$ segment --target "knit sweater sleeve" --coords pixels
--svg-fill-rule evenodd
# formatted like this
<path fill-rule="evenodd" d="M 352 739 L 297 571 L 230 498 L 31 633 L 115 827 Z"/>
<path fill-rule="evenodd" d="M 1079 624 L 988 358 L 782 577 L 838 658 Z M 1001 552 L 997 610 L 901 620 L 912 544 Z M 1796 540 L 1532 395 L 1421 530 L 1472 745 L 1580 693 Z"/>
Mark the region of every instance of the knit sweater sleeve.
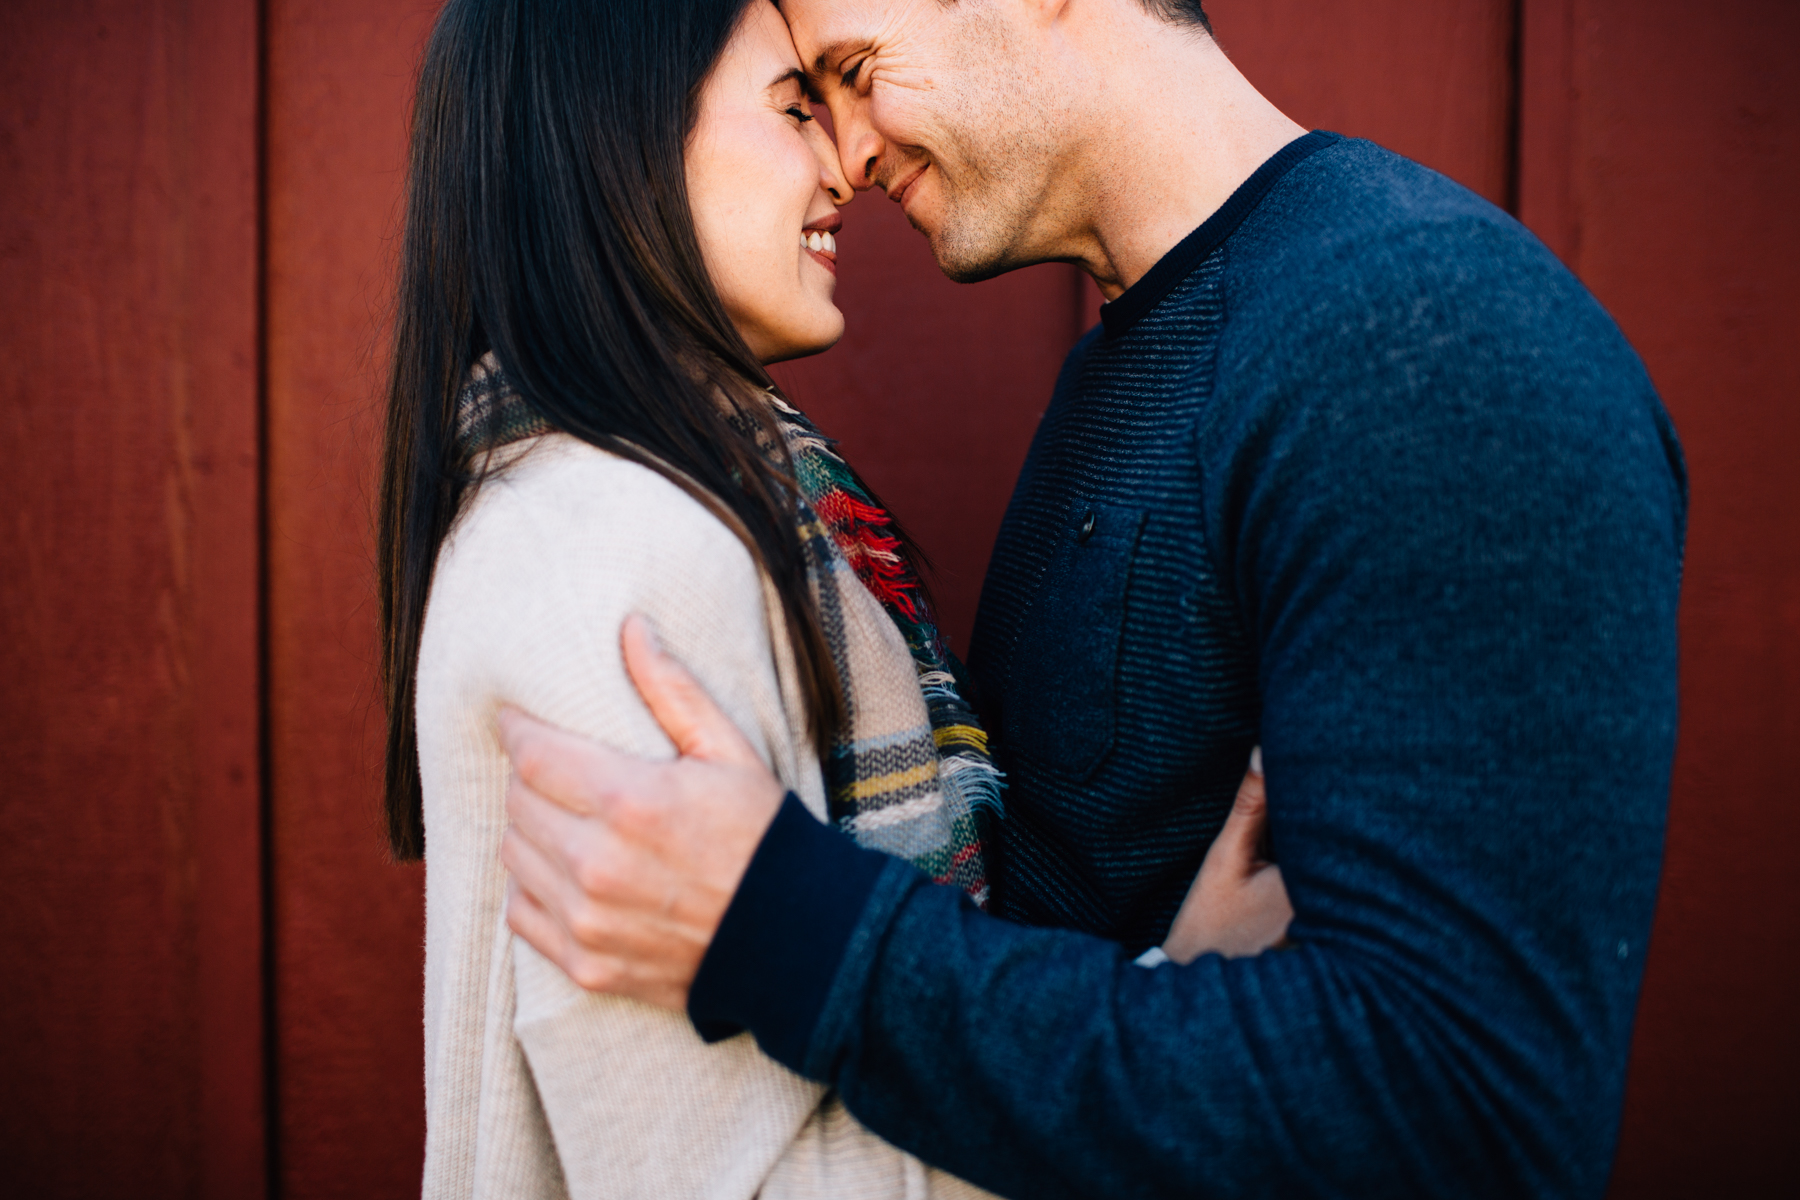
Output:
<path fill-rule="evenodd" d="M 673 751 L 622 669 L 617 630 L 630 612 L 647 615 L 667 650 L 691 669 L 779 776 L 819 815 L 823 789 L 794 708 L 764 582 L 739 540 L 682 491 L 656 474 L 564 437 L 541 439 L 482 489 L 440 556 L 421 655 L 419 721 L 426 794 L 428 889 L 428 1195 L 690 1196 L 804 1199 L 836 1194 L 813 1185 L 851 1180 L 860 1195 L 902 1197 L 926 1170 L 837 1110 L 821 1109 L 823 1090 L 762 1055 L 747 1037 L 708 1047 L 679 1016 L 618 998 L 588 994 L 506 929 L 498 844 L 505 827 L 506 764 L 495 739 L 492 717 L 507 703 L 622 752 L 663 759 Z"/>

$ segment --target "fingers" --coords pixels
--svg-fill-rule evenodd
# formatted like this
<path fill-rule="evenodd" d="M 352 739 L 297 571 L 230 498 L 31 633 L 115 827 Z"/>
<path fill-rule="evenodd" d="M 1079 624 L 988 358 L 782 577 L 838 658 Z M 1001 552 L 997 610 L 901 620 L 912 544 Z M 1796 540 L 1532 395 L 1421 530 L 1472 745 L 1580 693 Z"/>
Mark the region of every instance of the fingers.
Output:
<path fill-rule="evenodd" d="M 1279 868 L 1271 864 L 1261 869 L 1250 883 L 1254 898 L 1253 907 L 1259 915 L 1257 927 L 1244 953 L 1254 954 L 1270 948 L 1283 948 L 1289 945 L 1287 935 L 1295 914 Z"/>
<path fill-rule="evenodd" d="M 620 634 L 625 666 L 645 703 L 681 756 L 746 765 L 761 765 L 759 757 L 737 728 L 715 704 L 697 680 L 675 659 L 663 652 L 648 621 L 634 613 L 624 623 Z"/>
<path fill-rule="evenodd" d="M 1268 806 L 1259 748 L 1253 755 L 1226 822 L 1210 848 L 1162 947 L 1174 961 L 1184 963 L 1210 950 L 1231 956 L 1253 954 L 1282 940 L 1293 914 L 1278 868 L 1267 861 L 1264 851 L 1268 827 Z"/>
<path fill-rule="evenodd" d="M 690 673 L 658 648 L 646 621 L 633 617 L 620 633 L 627 669 L 649 708 L 684 756 L 679 761 L 647 762 L 577 737 L 509 708 L 497 717 L 501 741 L 514 766 L 506 801 L 512 825 L 503 838 L 501 858 L 514 880 L 506 908 L 509 927 L 582 987 L 678 1008 L 755 849 L 782 802 L 783 786 Z"/>
<path fill-rule="evenodd" d="M 515 779 L 507 796 L 512 825 L 503 838 L 501 861 L 529 894 L 581 945 L 590 950 L 619 949 L 622 914 L 665 919 L 675 912 L 676 887 L 657 861 L 631 846 L 608 823 L 579 817 L 535 794 Z"/>
<path fill-rule="evenodd" d="M 511 874 L 543 905 L 565 916 L 579 899 L 579 887 L 555 839 L 546 837 L 540 827 L 534 836 L 516 823 L 503 835 L 501 860 Z"/>
<path fill-rule="evenodd" d="M 696 966 L 706 944 L 676 914 L 675 885 L 665 877 L 616 870 L 626 855 L 609 854 L 603 849 L 584 880 L 571 879 L 553 858 L 515 828 L 504 835 L 501 857 L 515 884 L 509 896 L 508 925 L 584 987 L 600 989 L 610 985 L 601 974 L 645 966 L 658 967 L 671 957 L 690 967 Z"/>
<path fill-rule="evenodd" d="M 629 786 L 644 771 L 646 763 L 547 724 L 509 706 L 501 708 L 497 720 L 501 743 L 517 776 L 539 794 L 575 813 L 600 813 L 607 794 L 596 781 L 604 780 L 617 787 Z"/>
<path fill-rule="evenodd" d="M 1266 838 L 1268 815 L 1264 777 L 1258 773 L 1247 773 L 1243 780 L 1227 820 L 1206 856 L 1202 873 L 1220 872 L 1234 878 L 1246 877 L 1264 863 L 1262 848 Z"/>
<path fill-rule="evenodd" d="M 567 969 L 571 947 L 565 930 L 514 877 L 509 879 L 506 914 L 509 928 L 547 959 Z"/>
<path fill-rule="evenodd" d="M 574 882 L 572 872 L 585 853 L 587 841 L 610 832 L 606 824 L 587 820 L 545 797 L 515 775 L 509 783 L 507 794 L 507 812 L 513 828 L 560 867 L 559 873 Z M 541 893 L 543 888 L 533 888 Z"/>
<path fill-rule="evenodd" d="M 573 940 L 550 912 L 516 881 L 509 881 L 506 912 L 508 927 L 547 959 L 556 964 L 576 984 L 588 990 L 626 995 L 679 1012 L 686 1007 L 687 977 L 677 973 L 644 971 L 631 957 L 592 952 Z"/>

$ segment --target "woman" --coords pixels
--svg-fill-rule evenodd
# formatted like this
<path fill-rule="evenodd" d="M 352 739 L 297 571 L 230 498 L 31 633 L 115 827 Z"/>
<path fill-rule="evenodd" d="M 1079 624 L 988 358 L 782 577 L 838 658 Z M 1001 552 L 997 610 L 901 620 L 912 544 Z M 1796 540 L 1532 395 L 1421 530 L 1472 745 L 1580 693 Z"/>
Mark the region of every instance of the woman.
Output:
<path fill-rule="evenodd" d="M 507 768 L 493 725 L 503 703 L 639 755 L 670 752 L 621 667 L 618 632 L 629 614 L 644 613 L 665 646 L 691 668 L 815 815 L 984 899 L 980 821 L 998 806 L 998 778 L 934 627 L 903 536 L 855 475 L 773 388 L 765 364 L 829 348 L 844 325 L 834 305 L 836 208 L 852 195 L 807 104 L 800 65 L 778 11 L 764 0 L 449 0 L 428 47 L 417 104 L 382 510 L 383 625 L 390 726 L 387 785 L 391 841 L 401 859 L 427 854 L 426 1195 L 880 1197 L 980 1194 L 871 1136 L 815 1086 L 764 1058 L 747 1037 L 708 1048 L 678 1015 L 583 991 L 505 930 L 500 860 Z"/>

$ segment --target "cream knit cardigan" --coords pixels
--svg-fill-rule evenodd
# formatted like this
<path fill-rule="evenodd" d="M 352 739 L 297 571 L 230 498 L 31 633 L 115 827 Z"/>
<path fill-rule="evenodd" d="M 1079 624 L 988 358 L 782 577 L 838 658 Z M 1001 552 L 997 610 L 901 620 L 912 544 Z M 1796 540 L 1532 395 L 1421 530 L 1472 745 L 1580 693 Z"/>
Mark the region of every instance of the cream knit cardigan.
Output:
<path fill-rule="evenodd" d="M 425 1028 L 427 1128 L 424 1197 L 764 1200 L 919 1200 L 987 1194 L 888 1145 L 859 1125 L 825 1090 L 765 1057 L 747 1035 L 708 1047 L 681 1014 L 585 991 L 507 930 L 504 913 L 505 874 L 499 860 L 509 766 L 496 738 L 495 712 L 508 702 L 563 728 L 642 757 L 669 757 L 673 749 L 637 696 L 621 665 L 617 631 L 632 611 L 649 616 L 665 648 L 692 670 L 788 787 L 822 820 L 826 807 L 819 767 L 803 731 L 783 625 L 769 589 L 739 540 L 694 500 L 656 473 L 558 433 L 506 447 L 496 454 L 505 469 L 483 485 L 440 552 L 424 629 L 417 683 L 417 715 L 427 837 Z"/>

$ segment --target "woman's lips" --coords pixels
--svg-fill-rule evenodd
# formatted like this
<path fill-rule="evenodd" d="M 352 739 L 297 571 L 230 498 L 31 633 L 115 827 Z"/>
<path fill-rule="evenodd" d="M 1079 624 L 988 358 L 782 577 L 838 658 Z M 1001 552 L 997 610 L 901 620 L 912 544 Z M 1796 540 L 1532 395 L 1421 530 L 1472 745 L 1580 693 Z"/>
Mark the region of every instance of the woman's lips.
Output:
<path fill-rule="evenodd" d="M 813 224 L 801 232 L 801 244 L 804 251 L 828 270 L 835 276 L 836 247 L 835 229 L 841 227 L 841 217 L 832 213 L 832 217 Z"/>

